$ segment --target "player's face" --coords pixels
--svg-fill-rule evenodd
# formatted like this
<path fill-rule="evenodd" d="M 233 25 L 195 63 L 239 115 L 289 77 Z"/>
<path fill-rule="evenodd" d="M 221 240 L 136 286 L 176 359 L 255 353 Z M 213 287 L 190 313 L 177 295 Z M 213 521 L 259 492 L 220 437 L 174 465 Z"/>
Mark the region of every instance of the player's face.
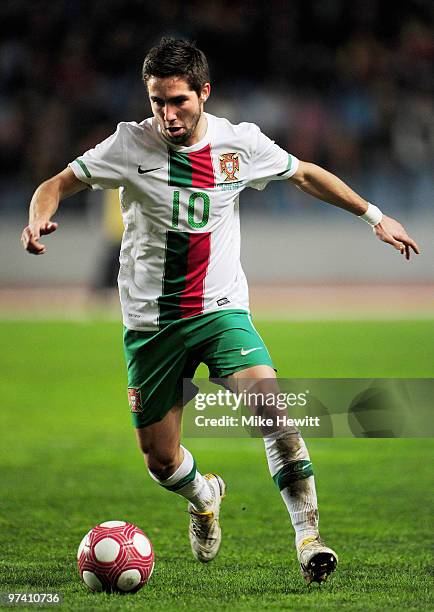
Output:
<path fill-rule="evenodd" d="M 210 93 L 210 85 L 206 82 L 199 97 L 195 91 L 191 90 L 189 85 L 183 77 L 152 77 L 147 81 L 148 92 L 153 113 L 159 124 L 163 135 L 170 143 L 189 146 L 199 141 L 203 135 L 202 132 L 205 122 L 203 114 L 203 106 Z"/>

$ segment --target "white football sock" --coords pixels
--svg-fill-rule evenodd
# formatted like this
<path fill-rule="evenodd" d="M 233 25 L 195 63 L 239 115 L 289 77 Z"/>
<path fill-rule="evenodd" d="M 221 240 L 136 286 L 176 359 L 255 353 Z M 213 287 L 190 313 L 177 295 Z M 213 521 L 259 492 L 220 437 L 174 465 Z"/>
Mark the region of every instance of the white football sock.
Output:
<path fill-rule="evenodd" d="M 195 509 L 200 512 L 206 511 L 212 503 L 213 499 L 212 491 L 207 481 L 197 469 L 193 456 L 185 447 L 181 446 L 184 455 L 181 464 L 174 473 L 167 480 L 159 480 L 156 475 L 149 471 L 151 477 L 163 487 L 182 496 L 192 503 Z"/>
<path fill-rule="evenodd" d="M 312 536 L 318 536 L 318 507 L 312 466 L 306 446 L 299 433 L 293 430 L 280 430 L 264 437 L 265 449 L 270 472 L 281 493 L 281 495 L 290 515 L 292 524 L 296 533 L 296 546 L 305 538 Z"/>

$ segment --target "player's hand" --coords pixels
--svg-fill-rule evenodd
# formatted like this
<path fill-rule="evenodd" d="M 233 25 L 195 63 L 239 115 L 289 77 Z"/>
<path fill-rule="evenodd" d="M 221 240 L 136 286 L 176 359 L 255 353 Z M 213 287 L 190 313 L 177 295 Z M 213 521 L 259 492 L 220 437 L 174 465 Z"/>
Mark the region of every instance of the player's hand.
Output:
<path fill-rule="evenodd" d="M 44 254 L 46 250 L 45 246 L 39 242 L 41 236 L 50 234 L 56 230 L 58 226 L 57 222 L 45 221 L 43 222 L 34 222 L 25 227 L 21 236 L 21 242 L 25 250 L 32 254 L 39 255 Z"/>
<path fill-rule="evenodd" d="M 407 260 L 410 260 L 411 248 L 418 255 L 420 252 L 419 248 L 415 241 L 410 238 L 402 225 L 394 219 L 383 214 L 381 222 L 373 227 L 373 230 L 379 239 L 391 245 L 404 255 Z"/>

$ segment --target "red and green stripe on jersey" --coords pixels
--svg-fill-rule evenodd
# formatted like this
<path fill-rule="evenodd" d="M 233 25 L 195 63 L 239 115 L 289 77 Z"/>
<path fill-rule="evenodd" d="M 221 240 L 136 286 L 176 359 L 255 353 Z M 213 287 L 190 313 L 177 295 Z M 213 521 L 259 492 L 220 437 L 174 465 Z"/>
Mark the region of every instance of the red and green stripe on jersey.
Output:
<path fill-rule="evenodd" d="M 167 232 L 162 294 L 158 299 L 160 328 L 176 320 L 193 316 L 203 313 L 205 279 L 208 269 L 210 254 L 211 236 L 210 232 L 188 232 L 171 230 Z M 169 149 L 168 186 L 186 188 L 212 188 L 216 185 L 211 155 L 211 147 L 208 145 L 199 151 L 184 153 Z M 193 223 L 194 206 L 195 196 L 205 197 L 207 194 L 192 194 L 190 198 L 189 211 L 192 226 L 196 227 Z"/>
<path fill-rule="evenodd" d="M 203 188 L 211 188 L 215 187 L 215 178 L 211 155 L 211 148 L 209 144 L 199 151 L 184 153 L 169 149 L 169 186 Z"/>
<path fill-rule="evenodd" d="M 205 277 L 207 273 L 210 255 L 211 236 L 210 232 L 181 232 L 169 230 L 167 233 L 162 295 L 158 298 L 159 314 L 159 328 L 176 320 L 202 314 L 203 310 Z"/>

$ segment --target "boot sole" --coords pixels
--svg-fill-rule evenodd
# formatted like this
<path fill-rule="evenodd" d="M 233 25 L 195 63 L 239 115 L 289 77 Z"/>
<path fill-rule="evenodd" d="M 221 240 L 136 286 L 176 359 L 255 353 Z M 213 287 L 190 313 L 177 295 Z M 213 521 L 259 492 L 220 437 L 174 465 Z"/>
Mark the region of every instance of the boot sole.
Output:
<path fill-rule="evenodd" d="M 301 566 L 301 572 L 307 583 L 309 584 L 313 582 L 321 583 L 326 581 L 329 575 L 335 571 L 337 564 L 337 558 L 331 553 L 320 552 L 311 558 L 307 566 Z"/>

